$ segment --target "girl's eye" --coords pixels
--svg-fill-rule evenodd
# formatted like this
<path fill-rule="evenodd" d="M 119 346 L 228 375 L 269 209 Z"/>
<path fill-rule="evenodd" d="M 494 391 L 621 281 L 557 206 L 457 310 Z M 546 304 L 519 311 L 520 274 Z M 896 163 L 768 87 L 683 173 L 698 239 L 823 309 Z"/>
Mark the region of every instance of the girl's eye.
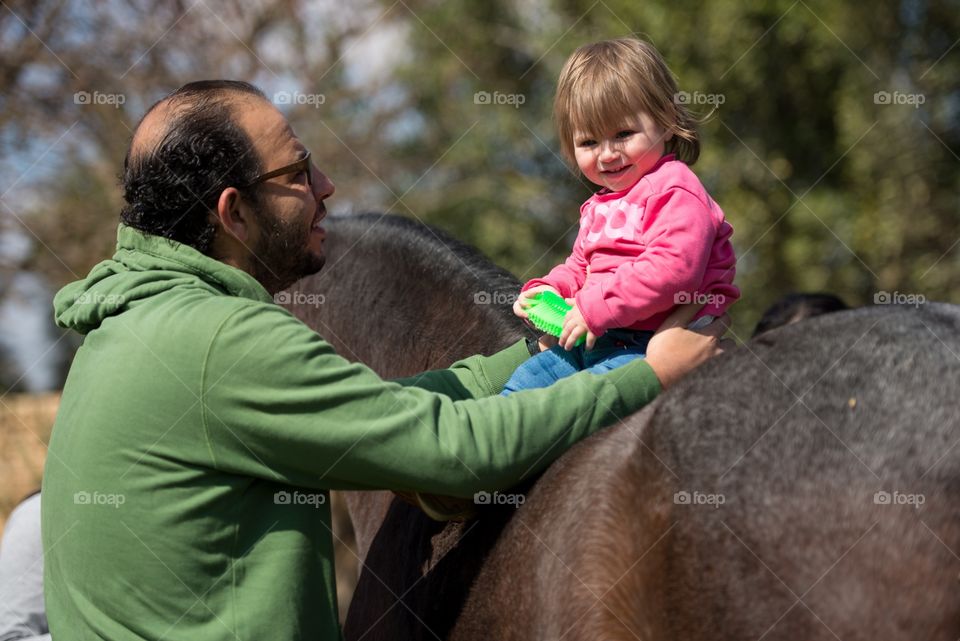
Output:
<path fill-rule="evenodd" d="M 576 142 L 577 147 L 585 148 L 593 146 L 596 144 L 596 141 L 592 139 L 583 139 Z"/>
<path fill-rule="evenodd" d="M 621 139 L 625 139 L 630 137 L 636 133 L 635 131 L 631 130 L 624 130 L 620 131 L 616 134 L 616 138 Z"/>

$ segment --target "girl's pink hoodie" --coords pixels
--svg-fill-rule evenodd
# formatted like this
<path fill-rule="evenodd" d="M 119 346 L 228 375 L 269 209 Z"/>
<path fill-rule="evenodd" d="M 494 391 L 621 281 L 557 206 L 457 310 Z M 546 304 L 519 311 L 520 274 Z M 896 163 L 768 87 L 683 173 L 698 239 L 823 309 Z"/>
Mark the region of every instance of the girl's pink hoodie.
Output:
<path fill-rule="evenodd" d="M 613 327 L 655 331 L 676 305 L 686 303 L 705 304 L 697 316 L 707 315 L 720 316 L 741 294 L 733 283 L 736 259 L 730 240 L 733 231 L 720 209 L 688 166 L 667 154 L 632 187 L 617 193 L 603 189 L 581 206 L 580 229 L 571 255 L 544 277 L 530 280 L 521 290 L 548 284 L 566 298 L 574 298 L 591 332 L 598 335 Z"/>

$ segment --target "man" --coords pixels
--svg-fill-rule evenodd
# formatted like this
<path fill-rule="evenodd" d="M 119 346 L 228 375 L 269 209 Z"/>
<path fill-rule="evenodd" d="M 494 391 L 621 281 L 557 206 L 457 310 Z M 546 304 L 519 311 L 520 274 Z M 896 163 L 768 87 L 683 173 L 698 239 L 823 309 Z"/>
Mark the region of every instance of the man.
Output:
<path fill-rule="evenodd" d="M 704 333 L 667 330 L 651 341 L 649 357 L 605 376 L 577 375 L 550 388 L 494 399 L 510 372 L 530 354 L 523 342 L 489 358 L 473 357 L 446 370 L 401 382 L 385 382 L 369 369 L 339 357 L 324 340 L 271 301 L 273 294 L 323 266 L 325 200 L 335 192 L 281 114 L 252 85 L 214 80 L 187 85 L 152 107 L 136 129 L 125 161 L 123 210 L 116 255 L 56 295 L 56 322 L 86 335 L 69 374 L 51 439 L 43 490 L 43 528 L 48 616 L 54 639 L 333 639 L 338 638 L 328 489 L 390 489 L 468 497 L 478 490 L 504 488 L 541 469 L 570 444 L 648 403 L 661 389 L 717 351 L 720 323 Z"/>

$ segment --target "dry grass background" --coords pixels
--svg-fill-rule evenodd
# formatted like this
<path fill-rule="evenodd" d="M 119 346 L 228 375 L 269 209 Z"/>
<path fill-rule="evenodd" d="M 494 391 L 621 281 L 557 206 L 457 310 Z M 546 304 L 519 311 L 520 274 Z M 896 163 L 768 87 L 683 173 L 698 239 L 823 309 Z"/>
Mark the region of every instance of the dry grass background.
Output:
<path fill-rule="evenodd" d="M 23 394 L 3 396 L 0 400 L 0 533 L 12 509 L 26 496 L 39 488 L 51 429 L 59 402 L 59 393 L 33 395 Z"/>
<path fill-rule="evenodd" d="M 25 394 L 0 397 L 0 536 L 10 513 L 23 498 L 39 488 L 50 435 L 60 398 L 58 393 L 32 395 Z M 358 567 L 353 529 L 342 496 L 332 493 L 333 528 L 335 536 L 335 560 L 337 571 L 337 589 L 342 621 L 356 582 Z"/>

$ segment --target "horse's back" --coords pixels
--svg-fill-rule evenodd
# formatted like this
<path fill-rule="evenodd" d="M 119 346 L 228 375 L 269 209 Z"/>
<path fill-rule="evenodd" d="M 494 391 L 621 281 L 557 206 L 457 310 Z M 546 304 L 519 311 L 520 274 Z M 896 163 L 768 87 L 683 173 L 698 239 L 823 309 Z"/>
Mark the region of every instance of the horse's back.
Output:
<path fill-rule="evenodd" d="M 960 314 L 955 306 L 929 305 L 923 308 L 872 308 L 827 316 L 772 332 L 703 366 L 647 410 L 575 447 L 547 472 L 501 538 L 474 587 L 454 638 L 478 638 L 479 622 L 498 638 L 562 637 L 566 638 L 956 639 L 960 634 L 960 594 L 957 590 L 960 546 L 960 460 L 957 389 L 960 377 Z M 541 596 L 531 600 L 509 595 L 509 584 L 529 580 Z"/>
<path fill-rule="evenodd" d="M 676 487 L 687 504 L 673 504 L 675 527 L 669 538 L 669 557 L 676 562 L 666 586 L 668 600 L 699 614 L 678 618 L 674 629 L 685 638 L 704 638 L 722 631 L 727 638 L 766 634 L 764 638 L 955 639 L 960 635 L 960 594 L 957 589 L 960 543 L 960 431 L 956 429 L 960 415 L 960 309 L 944 305 L 929 305 L 920 309 L 877 307 L 830 315 L 762 336 L 727 358 L 709 364 L 665 399 L 648 427 L 654 453 L 677 474 Z M 703 594 L 725 596 L 704 601 Z"/>

